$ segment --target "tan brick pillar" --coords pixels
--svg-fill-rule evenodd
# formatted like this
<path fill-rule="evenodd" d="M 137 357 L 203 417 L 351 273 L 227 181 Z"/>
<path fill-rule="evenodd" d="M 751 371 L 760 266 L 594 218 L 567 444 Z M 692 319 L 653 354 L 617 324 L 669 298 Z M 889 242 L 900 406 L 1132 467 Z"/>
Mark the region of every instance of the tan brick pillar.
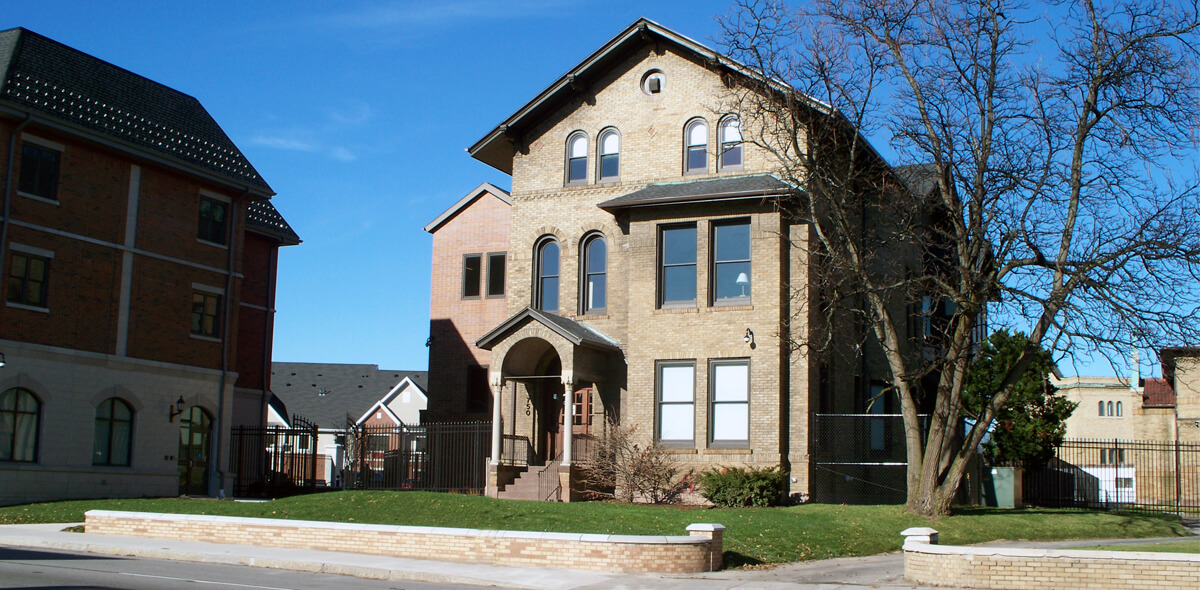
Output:
<path fill-rule="evenodd" d="M 709 546 L 709 558 L 708 571 L 719 571 L 723 566 L 723 531 L 727 528 L 720 524 L 712 523 L 696 523 L 688 526 L 686 529 L 692 536 L 702 536 L 710 539 Z"/>

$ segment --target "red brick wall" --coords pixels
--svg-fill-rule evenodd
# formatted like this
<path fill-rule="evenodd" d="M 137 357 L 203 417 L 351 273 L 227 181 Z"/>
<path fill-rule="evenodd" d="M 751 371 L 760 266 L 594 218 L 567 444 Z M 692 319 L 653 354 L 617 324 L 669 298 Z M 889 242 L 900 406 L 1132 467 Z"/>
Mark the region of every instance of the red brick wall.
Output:
<path fill-rule="evenodd" d="M 236 367 L 238 372 L 237 387 L 251 389 L 266 389 L 270 387 L 270 377 L 267 365 L 271 352 L 268 347 L 267 334 L 273 330 L 273 315 L 269 312 L 249 307 L 241 307 L 238 325 Z M 273 289 L 276 278 L 275 254 L 278 246 L 276 241 L 258 234 L 246 233 L 244 239 L 242 271 L 245 275 L 241 287 L 241 301 L 271 310 L 274 306 Z"/>
<path fill-rule="evenodd" d="M 432 263 L 429 377 L 429 408 L 426 415 L 441 417 L 466 417 L 466 397 L 467 367 L 471 365 L 489 365 L 490 352 L 475 348 L 474 342 L 508 317 L 506 298 L 487 298 L 487 253 L 507 252 L 509 245 L 510 206 L 496 197 L 484 194 L 434 232 Z M 476 299 L 461 299 L 463 254 L 476 253 L 483 255 L 483 296 Z M 506 274 L 511 277 L 511 254 L 506 264 Z M 485 411 L 469 417 L 485 417 Z M 511 278 L 506 290 L 511 292 Z"/>

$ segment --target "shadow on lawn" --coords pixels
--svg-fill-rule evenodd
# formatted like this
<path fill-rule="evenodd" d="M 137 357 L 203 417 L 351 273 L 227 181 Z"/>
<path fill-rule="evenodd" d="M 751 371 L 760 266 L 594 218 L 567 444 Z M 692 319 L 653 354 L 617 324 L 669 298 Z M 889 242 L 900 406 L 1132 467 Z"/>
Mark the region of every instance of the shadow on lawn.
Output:
<path fill-rule="evenodd" d="M 764 562 L 756 558 L 733 551 L 723 551 L 723 565 L 725 569 L 735 568 L 745 566 L 762 565 Z"/>

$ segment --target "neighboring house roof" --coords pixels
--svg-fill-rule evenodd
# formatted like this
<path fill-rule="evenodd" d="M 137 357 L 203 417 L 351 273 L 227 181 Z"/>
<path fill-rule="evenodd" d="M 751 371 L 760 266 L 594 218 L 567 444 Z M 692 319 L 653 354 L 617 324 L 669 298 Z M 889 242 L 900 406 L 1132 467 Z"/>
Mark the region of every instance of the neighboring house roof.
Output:
<path fill-rule="evenodd" d="M 769 174 L 754 175 L 661 183 L 651 184 L 637 191 L 600 203 L 599 207 L 607 210 L 673 204 L 731 200 L 738 199 L 758 199 L 792 193 L 797 190 L 788 184 Z"/>
<path fill-rule="evenodd" d="M 489 350 L 510 334 L 530 322 L 537 322 L 558 334 L 573 344 L 612 350 L 619 350 L 619 343 L 590 327 L 582 323 L 547 312 L 527 307 L 505 321 L 476 341 L 475 346 L 485 350 Z"/>
<path fill-rule="evenodd" d="M 0 31 L 0 110 L 18 114 L 31 113 L 41 122 L 76 132 L 84 130 L 101 139 L 112 140 L 116 145 L 136 148 L 138 152 L 156 155 L 262 196 L 270 196 L 275 193 L 204 108 L 197 99 L 97 58 L 23 28 Z"/>
<path fill-rule="evenodd" d="M 645 18 L 640 18 L 569 71 L 466 150 L 471 156 L 507 174 L 512 174 L 512 163 L 517 143 L 524 131 L 542 122 L 545 117 L 578 93 L 587 91 L 588 85 L 607 76 L 612 68 L 647 43 L 673 46 L 685 54 L 716 68 L 765 81 L 770 85 L 798 96 L 827 113 L 830 107 L 796 91 L 782 82 L 765 78 L 749 68 L 716 52 L 708 47 Z"/>
<path fill-rule="evenodd" d="M 1176 403 L 1175 392 L 1171 383 L 1168 379 L 1156 378 L 1148 378 L 1144 380 L 1143 399 L 1143 407 L 1152 408 L 1167 408 L 1174 407 Z"/>
<path fill-rule="evenodd" d="M 506 204 L 511 206 L 511 197 L 509 193 L 489 183 L 484 182 L 468 193 L 457 202 L 424 227 L 424 231 L 433 233 L 460 212 L 485 194 L 492 194 Z"/>
<path fill-rule="evenodd" d="M 247 230 L 259 232 L 278 239 L 285 245 L 296 245 L 302 242 L 298 235 L 272 204 L 266 200 L 250 201 L 247 212 L 246 225 Z"/>
<path fill-rule="evenodd" d="M 345 426 L 348 413 L 353 421 L 407 378 L 423 390 L 427 387 L 427 371 L 381 370 L 378 365 L 362 364 L 339 364 L 274 362 L 272 366 L 272 391 L 286 403 L 288 411 L 312 421 L 322 428 L 341 428 Z"/>
<path fill-rule="evenodd" d="M 356 424 L 362 424 L 369 420 L 372 413 L 378 410 L 384 411 L 392 421 L 398 425 L 402 423 L 401 418 L 388 406 L 393 400 L 407 389 L 415 389 L 417 393 L 427 400 L 427 391 L 410 378 L 406 377 L 384 396 L 373 404 L 357 421 Z"/>
<path fill-rule="evenodd" d="M 937 186 L 937 170 L 936 165 L 929 163 L 893 167 L 893 171 L 908 187 L 913 194 L 921 197 L 925 197 L 933 193 Z"/>

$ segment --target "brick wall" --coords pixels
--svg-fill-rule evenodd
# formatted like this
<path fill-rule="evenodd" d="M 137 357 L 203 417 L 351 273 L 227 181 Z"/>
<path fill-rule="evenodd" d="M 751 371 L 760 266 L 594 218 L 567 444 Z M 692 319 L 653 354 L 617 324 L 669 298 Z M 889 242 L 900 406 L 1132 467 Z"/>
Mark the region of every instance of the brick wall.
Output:
<path fill-rule="evenodd" d="M 92 510 L 85 514 L 87 533 L 223 543 L 339 551 L 389 556 L 514 566 L 556 567 L 599 571 L 685 573 L 711 571 L 721 568 L 723 526 L 702 524 L 689 526 L 692 536 L 640 536 L 576 534 L 416 527 L 190 515 L 140 513 Z"/>
<path fill-rule="evenodd" d="M 433 244 L 430 311 L 429 408 L 426 414 L 454 418 L 487 418 L 487 408 L 475 415 L 467 415 L 467 367 L 473 365 L 489 365 L 491 353 L 475 347 L 474 342 L 508 317 L 507 297 L 487 297 L 487 253 L 509 252 L 510 206 L 495 196 L 485 193 L 433 232 Z M 463 254 L 478 254 L 482 255 L 481 296 L 467 300 L 462 297 Z M 506 262 L 506 293 L 510 294 L 516 282 L 512 272 L 512 257 L 510 252 Z"/>
<path fill-rule="evenodd" d="M 1007 548 L 943 546 L 909 542 L 905 544 L 905 579 L 914 583 L 940 586 L 1001 589 L 1018 588 L 1054 588 L 1058 590 L 1113 590 L 1159 588 L 1195 588 L 1200 586 L 1200 555 L 1189 554 Z"/>

